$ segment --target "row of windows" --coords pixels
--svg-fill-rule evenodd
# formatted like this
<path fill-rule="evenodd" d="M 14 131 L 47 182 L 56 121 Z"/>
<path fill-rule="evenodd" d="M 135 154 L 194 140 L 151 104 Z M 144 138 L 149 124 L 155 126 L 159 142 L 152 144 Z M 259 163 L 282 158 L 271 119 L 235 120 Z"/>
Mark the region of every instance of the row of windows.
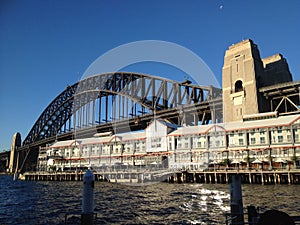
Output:
<path fill-rule="evenodd" d="M 102 149 L 104 147 L 108 147 L 108 148 L 112 145 L 110 144 L 93 144 L 91 145 L 86 145 L 82 147 L 83 150 L 92 148 L 92 149 L 94 148 L 99 149 L 102 145 Z M 146 144 L 145 143 L 145 141 L 139 141 L 135 142 L 128 142 L 122 143 L 126 146 L 142 145 Z M 113 142 L 113 146 L 117 146 L 119 145 L 118 141 L 115 145 Z M 75 146 L 72 148 L 76 148 Z"/>
<path fill-rule="evenodd" d="M 175 149 L 188 148 L 206 148 L 206 140 L 208 141 L 210 148 L 215 147 L 224 147 L 225 136 L 220 136 L 216 138 L 216 136 L 207 136 L 207 140 L 206 138 L 205 141 L 202 137 L 200 142 L 195 137 L 191 136 L 192 137 L 186 136 L 182 136 L 176 139 L 177 141 L 177 146 L 175 143 Z M 276 132 L 271 132 L 270 144 L 283 143 L 289 143 L 293 140 L 289 129 L 284 131 L 283 133 L 281 129 Z M 247 138 L 246 133 L 239 132 L 241 133 L 230 133 L 228 136 L 228 146 L 242 146 L 246 145 L 247 141 L 246 142 Z M 268 139 L 267 132 L 263 131 L 258 132 L 260 133 L 250 132 L 249 134 L 248 143 L 249 145 L 264 144 L 268 143 Z M 300 140 L 297 129 L 294 134 L 294 139 L 296 143 Z"/>
<path fill-rule="evenodd" d="M 161 141 L 162 141 L 161 137 L 153 137 L 155 138 L 151 138 L 150 142 L 151 140 L 151 148 L 160 148 L 161 146 Z"/>
<path fill-rule="evenodd" d="M 105 147 L 101 149 L 103 150 L 97 149 L 98 150 L 92 149 L 91 149 L 90 153 L 87 149 L 83 151 L 83 156 L 105 154 L 117 154 L 121 153 L 122 148 L 116 147 L 115 147 L 111 149 L 111 147 Z M 207 148 L 205 140 L 204 142 L 198 141 L 200 142 L 194 142 L 192 146 L 191 147 L 189 142 L 181 143 L 177 143 L 177 147 L 175 144 L 175 149 L 179 149 L 200 148 Z M 73 156 L 79 156 L 79 149 L 76 150 L 78 151 L 70 150 L 63 150 L 59 151 L 57 150 L 53 152 L 48 152 L 48 156 L 64 156 L 68 157 Z M 143 145 L 142 146 L 138 146 L 134 149 L 130 147 L 125 148 L 123 149 L 123 153 L 127 153 L 140 152 L 144 152 L 146 151 L 146 147 L 147 146 Z M 261 144 L 266 144 L 266 139 L 265 137 L 261 137 L 258 139 L 254 137 L 250 137 L 250 145 Z M 212 143 L 211 142 L 209 148 L 218 147 L 224 147 L 224 142 L 219 142 L 221 141 L 217 140 Z M 244 139 L 239 137 L 238 141 L 238 145 L 240 146 L 244 146 L 245 144 Z M 152 143 L 151 147 L 153 148 L 157 148 L 161 147 L 161 143 L 157 142 L 153 143 Z M 282 135 L 277 137 L 277 142 L 282 144 L 284 140 Z M 285 141 L 290 142 L 291 138 L 289 135 Z M 235 144 L 231 142 L 229 146 L 235 146 Z M 170 150 L 172 150 L 172 145 L 170 142 Z M 274 142 L 276 142 L 275 137 L 274 138 Z"/>

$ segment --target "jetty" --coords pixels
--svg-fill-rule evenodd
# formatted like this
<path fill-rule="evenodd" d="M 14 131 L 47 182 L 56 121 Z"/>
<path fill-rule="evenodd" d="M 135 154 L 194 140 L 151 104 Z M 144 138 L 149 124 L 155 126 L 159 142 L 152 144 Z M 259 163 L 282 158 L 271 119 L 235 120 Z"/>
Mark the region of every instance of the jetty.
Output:
<path fill-rule="evenodd" d="M 241 183 L 246 184 L 300 184 L 300 170 L 274 170 L 269 171 L 250 169 L 241 170 L 229 169 L 227 170 L 209 170 L 205 171 L 189 170 L 172 171 L 168 170 L 155 170 L 151 171 L 131 170 L 116 170 L 108 171 L 94 170 L 93 172 L 95 176 L 95 181 L 102 181 L 122 183 L 135 183 L 158 182 L 163 181 L 173 183 L 200 183 L 223 184 L 228 184 L 230 175 L 238 174 L 241 178 Z M 76 171 L 54 172 L 38 171 L 40 172 L 26 172 L 19 177 L 19 179 L 29 181 L 82 181 L 85 171 Z"/>

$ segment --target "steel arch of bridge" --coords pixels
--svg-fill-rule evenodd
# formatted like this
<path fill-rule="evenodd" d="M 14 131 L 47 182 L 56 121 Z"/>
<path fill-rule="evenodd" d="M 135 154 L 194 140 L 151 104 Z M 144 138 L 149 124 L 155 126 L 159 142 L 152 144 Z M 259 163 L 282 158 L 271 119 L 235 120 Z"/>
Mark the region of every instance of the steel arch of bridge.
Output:
<path fill-rule="evenodd" d="M 220 96 L 222 92 L 218 89 L 213 87 L 200 86 L 192 85 L 188 80 L 182 83 L 166 79 L 159 77 L 136 73 L 119 72 L 111 73 L 101 74 L 86 78 L 68 87 L 51 102 L 42 113 L 23 142 L 23 146 L 67 132 L 77 127 L 81 128 L 85 126 L 97 126 L 103 121 L 107 123 L 109 119 L 114 120 L 121 120 L 122 118 L 135 117 L 142 115 L 156 113 L 160 111 L 182 107 L 184 105 L 194 105 Z M 120 109 L 110 109 L 116 107 L 117 104 Z M 95 110 L 96 103 L 100 106 Z"/>

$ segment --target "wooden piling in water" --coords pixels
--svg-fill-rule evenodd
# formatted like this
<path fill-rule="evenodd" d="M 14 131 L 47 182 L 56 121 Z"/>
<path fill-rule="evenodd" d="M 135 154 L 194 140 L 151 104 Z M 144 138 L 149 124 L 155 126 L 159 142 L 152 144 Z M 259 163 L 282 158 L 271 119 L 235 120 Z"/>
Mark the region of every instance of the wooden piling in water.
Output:
<path fill-rule="evenodd" d="M 172 183 L 221 183 L 223 184 L 228 183 L 230 175 L 235 174 L 239 174 L 241 178 L 242 183 L 267 185 L 274 184 L 300 184 L 300 170 L 284 171 L 275 171 L 277 170 L 270 171 L 256 171 L 242 170 L 236 171 L 232 170 L 226 171 L 221 170 L 217 171 L 181 171 L 175 172 L 165 176 L 165 180 L 168 180 Z M 23 180 L 34 181 L 81 181 L 83 176 L 83 172 L 61 172 L 55 173 L 43 172 L 31 173 L 26 173 L 21 176 Z M 104 180 L 120 182 L 127 180 L 133 182 L 144 182 L 150 180 L 154 181 L 155 177 L 150 174 L 146 174 L 142 175 L 138 173 L 137 174 L 127 173 L 114 173 L 114 174 L 107 172 L 108 173 L 95 172 L 95 179 L 99 181 L 106 181 Z"/>

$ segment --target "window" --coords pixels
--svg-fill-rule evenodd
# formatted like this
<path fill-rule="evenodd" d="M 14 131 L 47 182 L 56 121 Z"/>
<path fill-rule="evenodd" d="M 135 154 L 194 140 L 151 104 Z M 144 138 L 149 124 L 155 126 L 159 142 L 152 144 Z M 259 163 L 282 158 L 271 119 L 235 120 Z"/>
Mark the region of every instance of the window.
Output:
<path fill-rule="evenodd" d="M 260 137 L 260 142 L 261 144 L 265 144 L 265 137 Z"/>
<path fill-rule="evenodd" d="M 251 144 L 255 144 L 256 143 L 256 139 L 255 138 L 251 138 L 250 140 Z"/>
<path fill-rule="evenodd" d="M 278 141 L 279 143 L 283 142 L 283 136 L 281 135 L 279 136 L 278 137 Z"/>
<path fill-rule="evenodd" d="M 291 142 L 291 131 L 288 129 L 285 130 L 286 136 L 286 140 L 287 142 Z"/>
<path fill-rule="evenodd" d="M 189 146 L 189 144 L 187 143 L 185 143 L 185 148 L 188 148 Z"/>
<path fill-rule="evenodd" d="M 239 145 L 244 145 L 244 143 L 243 139 L 239 139 Z"/>
<path fill-rule="evenodd" d="M 201 142 L 199 142 L 201 141 L 197 142 L 197 147 L 200 148 L 201 146 Z"/>
<path fill-rule="evenodd" d="M 235 145 L 235 141 L 234 136 L 233 134 L 230 134 L 229 141 L 229 145 Z"/>
<path fill-rule="evenodd" d="M 152 138 L 151 141 L 151 148 L 154 148 L 161 147 L 161 138 L 160 137 L 158 138 Z"/>
<path fill-rule="evenodd" d="M 235 92 L 238 92 L 243 91 L 243 82 L 241 80 L 237 80 L 235 83 Z"/>

